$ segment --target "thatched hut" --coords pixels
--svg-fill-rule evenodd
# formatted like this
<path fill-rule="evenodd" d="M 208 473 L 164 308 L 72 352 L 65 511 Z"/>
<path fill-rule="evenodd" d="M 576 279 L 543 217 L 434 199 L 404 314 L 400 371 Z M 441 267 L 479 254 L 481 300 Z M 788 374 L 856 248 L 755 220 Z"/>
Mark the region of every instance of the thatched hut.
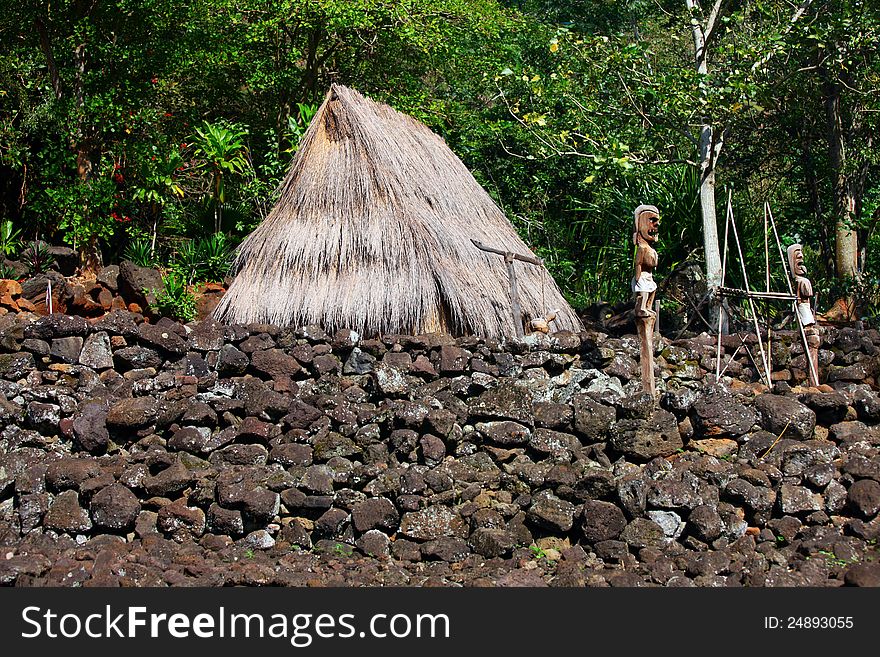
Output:
<path fill-rule="evenodd" d="M 280 326 L 318 324 L 329 330 L 348 327 L 364 335 L 442 332 L 500 338 L 515 336 L 505 258 L 477 250 L 471 239 L 507 251 L 535 257 L 497 206 L 443 140 L 418 121 L 343 86 L 333 85 L 311 123 L 279 191 L 279 199 L 267 218 L 241 245 L 236 262 L 237 276 L 214 314 L 219 320 L 234 323 L 272 323 Z M 523 322 L 557 309 L 551 330 L 578 330 L 580 322 L 543 266 L 516 262 Z"/>

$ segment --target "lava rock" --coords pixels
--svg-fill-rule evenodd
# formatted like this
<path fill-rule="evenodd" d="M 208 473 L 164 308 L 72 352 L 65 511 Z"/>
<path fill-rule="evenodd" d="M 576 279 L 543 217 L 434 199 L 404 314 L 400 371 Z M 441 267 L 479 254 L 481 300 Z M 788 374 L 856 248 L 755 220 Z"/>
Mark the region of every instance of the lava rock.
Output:
<path fill-rule="evenodd" d="M 153 423 L 158 415 L 158 408 L 155 400 L 149 397 L 140 397 L 136 398 L 129 398 L 121 400 L 112 405 L 108 411 L 106 418 L 107 427 L 116 427 L 124 429 L 135 429 L 144 427 Z"/>
<path fill-rule="evenodd" d="M 100 331 L 89 335 L 85 340 L 79 358 L 79 364 L 98 370 L 113 368 L 114 363 L 109 336 L 105 331 Z"/>
<path fill-rule="evenodd" d="M 491 558 L 502 557 L 508 555 L 516 545 L 516 540 L 512 532 L 505 529 L 484 527 L 478 529 L 472 533 L 467 543 L 475 553 L 487 558 Z"/>
<path fill-rule="evenodd" d="M 528 443 L 531 436 L 531 432 L 529 428 L 516 422 L 510 421 L 498 421 L 492 422 L 478 423 L 475 428 L 489 440 L 499 445 L 504 446 L 519 445 Z"/>
<path fill-rule="evenodd" d="M 371 498 L 356 504 L 352 510 L 352 519 L 355 529 L 359 532 L 366 532 L 373 529 L 381 529 L 392 533 L 397 529 L 400 519 L 399 513 L 392 503 L 387 498 Z"/>
<path fill-rule="evenodd" d="M 579 394 L 572 397 L 573 417 L 573 427 L 583 438 L 587 442 L 593 442 L 604 440 L 611 429 L 616 418 L 615 408 L 599 403 L 586 394 Z"/>
<path fill-rule="evenodd" d="M 265 375 L 271 378 L 277 378 L 285 376 L 291 376 L 302 370 L 296 359 L 279 349 L 265 349 L 253 353 L 251 359 L 251 365 L 257 372 Z"/>
<path fill-rule="evenodd" d="M 164 291 L 164 285 L 160 272 L 154 269 L 139 266 L 132 262 L 127 260 L 120 263 L 117 281 L 119 291 L 122 297 L 145 308 L 154 307 L 157 300 L 156 295 Z"/>
<path fill-rule="evenodd" d="M 632 548 L 639 549 L 649 547 L 663 547 L 668 541 L 665 532 L 658 524 L 646 518 L 636 518 L 628 524 L 621 534 L 620 539 Z"/>
<path fill-rule="evenodd" d="M 756 423 L 758 418 L 754 410 L 742 403 L 733 395 L 717 392 L 713 392 L 699 397 L 692 405 L 690 415 L 692 425 L 699 436 L 716 438 L 723 437 L 737 437 L 749 432 Z"/>
<path fill-rule="evenodd" d="M 761 418 L 762 427 L 778 436 L 798 440 L 808 440 L 812 438 L 816 423 L 816 412 L 792 398 L 768 393 L 758 396 L 755 400 L 755 406 Z"/>
<path fill-rule="evenodd" d="M 161 352 L 174 355 L 181 356 L 186 353 L 186 343 L 184 339 L 170 328 L 166 328 L 156 325 L 143 323 L 138 328 L 138 338 L 149 347 L 155 348 Z"/>
<path fill-rule="evenodd" d="M 616 451 L 633 458 L 646 461 L 657 457 L 668 456 L 674 453 L 683 447 L 683 442 L 678 429 L 678 422 L 673 414 L 663 410 L 656 410 L 648 420 L 632 419 L 622 420 L 616 423 L 615 434 L 611 439 L 610 444 Z"/>
<path fill-rule="evenodd" d="M 139 500 L 129 488 L 120 484 L 113 484 L 103 488 L 93 496 L 90 505 L 90 513 L 95 527 L 112 531 L 127 531 L 133 528 L 141 509 Z"/>
<path fill-rule="evenodd" d="M 715 507 L 708 505 L 698 505 L 692 509 L 687 521 L 689 531 L 700 540 L 709 543 L 715 540 L 721 536 L 723 528 L 723 522 Z"/>
<path fill-rule="evenodd" d="M 82 337 L 88 334 L 89 327 L 88 323 L 83 317 L 71 316 L 56 313 L 42 317 L 25 327 L 23 334 L 25 338 L 48 340 L 76 336 Z"/>
<path fill-rule="evenodd" d="M 73 490 L 66 490 L 55 497 L 44 517 L 43 526 L 48 529 L 70 534 L 80 534 L 90 531 L 93 525 L 88 513 L 80 506 L 77 492 Z"/>
<path fill-rule="evenodd" d="M 849 506 L 861 516 L 867 519 L 874 517 L 880 509 L 880 483 L 871 479 L 863 479 L 853 483 L 848 490 L 847 499 Z"/>
<path fill-rule="evenodd" d="M 402 536 L 420 541 L 428 541 L 444 537 L 457 537 L 464 538 L 467 534 L 467 527 L 463 519 L 456 515 L 448 508 L 444 506 L 434 505 L 420 511 L 410 512 L 404 514 L 401 521 L 399 532 Z"/>
<path fill-rule="evenodd" d="M 542 491 L 535 496 L 527 514 L 527 519 L 533 524 L 542 528 L 564 533 L 568 532 L 572 527 L 574 522 L 575 506 L 571 503 L 557 497 L 548 491 Z"/>
<path fill-rule="evenodd" d="M 596 500 L 591 500 L 584 503 L 581 518 L 581 528 L 585 539 L 590 543 L 596 543 L 602 541 L 617 539 L 627 524 L 626 517 L 617 505 L 608 502 Z"/>
<path fill-rule="evenodd" d="M 83 338 L 78 336 L 57 338 L 51 340 L 50 352 L 50 356 L 55 359 L 65 363 L 76 364 L 79 360 L 83 345 Z"/>

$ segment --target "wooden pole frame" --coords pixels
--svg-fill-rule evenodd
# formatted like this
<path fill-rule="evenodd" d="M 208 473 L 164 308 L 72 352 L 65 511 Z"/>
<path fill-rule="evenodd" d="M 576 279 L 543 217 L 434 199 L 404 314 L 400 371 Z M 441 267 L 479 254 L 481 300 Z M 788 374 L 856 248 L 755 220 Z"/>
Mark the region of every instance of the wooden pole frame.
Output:
<path fill-rule="evenodd" d="M 810 383 L 814 386 L 818 385 L 818 373 L 811 357 L 804 326 L 796 307 L 797 297 L 794 293 L 786 260 L 775 222 L 769 202 L 765 202 L 764 209 L 765 243 L 766 292 L 757 292 L 750 289 L 746 269 L 731 204 L 732 193 L 728 194 L 727 220 L 725 227 L 725 238 L 721 285 L 718 289 L 719 296 L 743 298 L 748 300 L 755 328 L 756 335 L 761 352 L 761 358 L 767 385 L 772 387 L 770 359 L 769 353 L 765 352 L 756 313 L 755 299 L 763 299 L 769 301 L 790 301 L 797 324 L 808 367 Z M 728 227 L 733 226 L 734 237 L 741 263 L 745 289 L 729 288 L 724 286 L 728 246 Z M 772 228 L 772 232 L 776 243 L 789 293 L 770 291 L 768 228 Z M 721 322 L 719 321 L 716 357 L 716 381 L 720 380 L 721 375 L 727 368 L 721 369 Z M 770 350 L 770 332 L 768 326 L 768 339 L 767 352 Z M 757 367 L 755 359 L 751 358 L 752 362 Z M 751 355 L 746 346 L 746 352 Z"/>
<path fill-rule="evenodd" d="M 518 286 L 514 261 L 517 260 L 530 264 L 542 266 L 544 262 L 536 258 L 494 248 L 486 245 L 476 240 L 471 240 L 475 247 L 483 251 L 497 255 L 503 256 L 507 269 L 509 281 L 511 310 L 512 310 L 515 334 L 517 338 L 523 338 L 525 334 L 522 319 L 522 312 L 519 297 Z"/>

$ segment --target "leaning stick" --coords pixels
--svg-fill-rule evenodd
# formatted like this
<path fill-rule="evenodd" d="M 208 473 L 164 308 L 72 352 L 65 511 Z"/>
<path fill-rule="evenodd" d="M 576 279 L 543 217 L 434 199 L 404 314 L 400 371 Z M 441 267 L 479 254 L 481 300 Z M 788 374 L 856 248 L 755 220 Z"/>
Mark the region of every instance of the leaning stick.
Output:
<path fill-rule="evenodd" d="M 748 300 L 751 311 L 759 346 L 763 365 L 765 370 L 764 374 L 769 387 L 772 387 L 772 381 L 770 375 L 770 368 L 761 335 L 760 328 L 757 317 L 756 307 L 752 298 L 748 296 Z M 738 238 L 738 234 L 732 209 L 731 194 L 728 195 L 728 212 L 733 229 L 734 237 L 740 259 L 745 289 L 750 290 L 746 268 L 740 242 Z"/>

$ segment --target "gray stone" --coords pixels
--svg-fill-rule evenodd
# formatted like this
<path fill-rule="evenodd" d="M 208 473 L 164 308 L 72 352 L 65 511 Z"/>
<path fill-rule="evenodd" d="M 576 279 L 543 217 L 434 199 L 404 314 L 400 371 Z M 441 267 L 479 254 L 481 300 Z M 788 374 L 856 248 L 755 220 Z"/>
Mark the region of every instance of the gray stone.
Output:
<path fill-rule="evenodd" d="M 372 375 L 378 389 L 383 395 L 388 395 L 393 396 L 402 394 L 408 391 L 409 387 L 405 376 L 401 370 L 386 363 L 382 362 L 375 365 L 372 371 Z"/>
<path fill-rule="evenodd" d="M 656 410 L 648 420 L 634 419 L 621 420 L 617 422 L 614 433 L 610 442 L 615 450 L 635 459 L 647 461 L 660 456 L 670 456 L 683 447 L 683 442 L 678 429 L 678 423 L 674 415 L 665 410 Z"/>
<path fill-rule="evenodd" d="M 267 550 L 273 548 L 276 543 L 275 539 L 264 529 L 260 529 L 252 532 L 245 537 L 242 543 L 246 548 L 260 550 Z"/>
<path fill-rule="evenodd" d="M 79 357 L 79 363 L 87 367 L 94 369 L 105 369 L 112 368 L 114 364 L 109 337 L 106 332 L 101 331 L 90 335 L 86 339 Z"/>
<path fill-rule="evenodd" d="M 822 507 L 822 497 L 806 488 L 790 484 L 783 484 L 780 488 L 778 495 L 779 507 L 784 514 L 796 515 L 820 510 Z"/>
<path fill-rule="evenodd" d="M 682 533 L 685 527 L 685 524 L 677 513 L 670 511 L 652 510 L 647 512 L 648 519 L 659 525 L 668 539 L 677 539 Z"/>
<path fill-rule="evenodd" d="M 50 352 L 50 356 L 54 359 L 65 363 L 76 364 L 79 360 L 83 345 L 83 338 L 78 336 L 72 337 L 56 338 L 51 340 Z"/>
<path fill-rule="evenodd" d="M 343 367 L 343 374 L 351 374 L 362 375 L 370 373 L 373 369 L 376 361 L 375 357 L 363 351 L 356 346 L 351 352 L 349 356 L 346 360 Z"/>

